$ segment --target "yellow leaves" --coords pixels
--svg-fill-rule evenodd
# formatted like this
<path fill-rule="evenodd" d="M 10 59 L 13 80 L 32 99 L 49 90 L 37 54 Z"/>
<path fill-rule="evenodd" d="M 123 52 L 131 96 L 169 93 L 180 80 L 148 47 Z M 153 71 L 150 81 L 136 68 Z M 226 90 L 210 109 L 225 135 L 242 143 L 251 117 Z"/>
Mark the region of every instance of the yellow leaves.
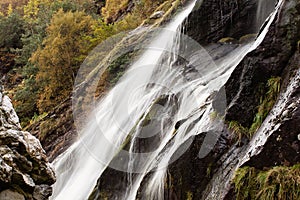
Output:
<path fill-rule="evenodd" d="M 110 23 L 116 20 L 118 16 L 119 15 L 123 13 L 127 7 L 129 0 L 107 0 L 105 5 L 106 6 L 102 8 L 102 14 L 104 17 L 106 22 L 109 23 Z"/>
<path fill-rule="evenodd" d="M 39 48 L 32 56 L 31 60 L 38 65 L 39 69 L 37 76 L 37 82 L 43 87 L 39 97 L 38 107 L 41 113 L 47 111 L 53 105 L 57 104 L 62 99 L 66 98 L 71 92 L 75 75 L 82 61 L 88 52 L 89 46 L 85 38 L 92 34 L 92 27 L 95 22 L 91 17 L 82 12 L 65 12 L 60 10 L 52 16 L 51 22 L 46 31 L 47 35 L 43 42 L 43 48 Z"/>
<path fill-rule="evenodd" d="M 7 16 L 11 15 L 13 12 L 12 4 L 9 4 L 7 11 Z"/>
<path fill-rule="evenodd" d="M 39 9 L 39 4 L 40 4 L 39 0 L 29 0 L 27 4 L 27 5 L 24 6 L 24 19 L 29 22 L 31 22 L 37 20 Z"/>

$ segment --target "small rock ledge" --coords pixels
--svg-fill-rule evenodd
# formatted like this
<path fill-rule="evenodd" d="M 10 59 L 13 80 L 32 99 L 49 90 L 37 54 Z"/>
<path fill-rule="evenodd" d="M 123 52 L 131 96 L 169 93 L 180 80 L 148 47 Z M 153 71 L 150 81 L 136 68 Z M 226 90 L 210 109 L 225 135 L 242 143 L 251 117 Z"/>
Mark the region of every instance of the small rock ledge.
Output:
<path fill-rule="evenodd" d="M 54 172 L 50 166 L 50 165 L 43 149 L 38 139 L 36 138 L 28 132 L 21 131 L 18 117 L 15 112 L 8 96 L 5 96 L 0 87 L 0 200 L 46 200 L 52 193 L 51 185 L 55 182 L 55 177 Z"/>

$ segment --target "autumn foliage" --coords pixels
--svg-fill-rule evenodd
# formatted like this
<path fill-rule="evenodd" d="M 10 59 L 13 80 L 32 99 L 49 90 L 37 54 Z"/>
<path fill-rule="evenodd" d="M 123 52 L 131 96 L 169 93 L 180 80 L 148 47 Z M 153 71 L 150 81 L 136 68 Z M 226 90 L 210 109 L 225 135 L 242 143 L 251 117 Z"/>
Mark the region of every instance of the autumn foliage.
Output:
<path fill-rule="evenodd" d="M 70 95 L 75 77 L 78 69 L 82 61 L 83 52 L 89 47 L 87 42 L 85 41 L 85 37 L 92 33 L 92 27 L 93 21 L 91 17 L 86 15 L 84 12 L 69 12 L 65 13 L 60 9 L 53 17 L 49 26 L 47 29 L 47 36 L 44 40 L 43 44 L 44 48 L 39 48 L 33 55 L 31 60 L 38 66 L 39 70 L 37 77 L 37 83 L 42 87 L 42 91 L 39 96 L 38 107 L 41 112 L 47 111 L 56 104 Z"/>
<path fill-rule="evenodd" d="M 16 110 L 21 119 L 22 125 L 25 126 L 35 117 L 49 112 L 71 95 L 76 74 L 81 64 L 91 50 L 99 44 L 108 38 L 123 31 L 131 30 L 137 27 L 155 11 L 160 5 L 164 4 L 165 0 L 142 0 L 138 1 L 126 0 L 9 0 L 1 0 L 0 5 L 0 73 L 10 75 L 4 77 L 17 77 L 18 81 L 14 81 L 15 86 L 9 91 L 13 100 Z M 115 72 L 108 72 L 107 79 L 109 79 L 109 73 Z M 114 80 L 107 80 L 109 82 Z"/>

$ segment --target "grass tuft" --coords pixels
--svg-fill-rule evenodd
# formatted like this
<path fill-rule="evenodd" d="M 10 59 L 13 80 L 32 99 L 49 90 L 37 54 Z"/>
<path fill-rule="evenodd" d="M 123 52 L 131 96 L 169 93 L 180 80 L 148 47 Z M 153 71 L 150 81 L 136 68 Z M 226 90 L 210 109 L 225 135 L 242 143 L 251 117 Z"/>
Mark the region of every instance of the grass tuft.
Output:
<path fill-rule="evenodd" d="M 263 199 L 264 200 L 275 200 L 273 199 L 283 200 L 300 199 L 300 164 L 297 164 L 291 167 L 281 166 L 277 166 L 265 171 L 255 169 L 254 167 L 248 167 L 248 166 L 238 169 L 235 174 L 233 181 L 235 188 L 236 196 L 236 200 L 256 199 L 257 200 Z"/>
<path fill-rule="evenodd" d="M 279 77 L 273 77 L 269 79 L 266 85 L 267 89 L 267 90 L 266 94 L 262 96 L 262 97 L 260 100 L 260 105 L 258 106 L 258 110 L 253 120 L 253 122 L 249 130 L 249 133 L 251 137 L 258 129 L 259 129 L 265 118 L 266 118 L 270 111 L 273 107 L 276 101 L 280 91 L 281 83 L 281 78 Z"/>

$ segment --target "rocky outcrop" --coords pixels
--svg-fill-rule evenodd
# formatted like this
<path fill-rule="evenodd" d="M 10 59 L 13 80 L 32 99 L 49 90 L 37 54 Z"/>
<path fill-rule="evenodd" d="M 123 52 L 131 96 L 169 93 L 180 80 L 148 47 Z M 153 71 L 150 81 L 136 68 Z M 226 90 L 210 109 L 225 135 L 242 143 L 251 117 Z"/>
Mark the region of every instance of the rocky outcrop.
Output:
<path fill-rule="evenodd" d="M 296 54 L 286 68 L 287 74 L 283 82 L 282 91 L 277 102 L 267 118 L 266 118 L 261 127 L 250 141 L 242 146 L 232 146 L 229 151 L 225 153 L 219 161 L 221 164 L 215 172 L 215 174 L 203 193 L 204 194 L 202 199 L 215 199 L 217 198 L 230 200 L 235 199 L 235 190 L 233 180 L 235 174 L 235 170 L 240 167 L 252 167 L 258 170 L 269 170 L 276 166 L 291 167 L 300 162 L 300 141 L 298 137 L 300 130 L 300 95 L 300 68 L 294 64 L 299 63 L 300 55 Z"/>
<path fill-rule="evenodd" d="M 225 85 L 228 104 L 228 108 L 226 118 L 229 122 L 230 120 L 239 121 L 244 126 L 249 127 L 252 122 L 258 106 L 260 102 L 259 93 L 261 86 L 266 84 L 269 78 L 277 76 L 285 77 L 287 72 L 286 68 L 292 57 L 297 51 L 297 42 L 300 38 L 300 6 L 299 2 L 292 1 L 284 2 L 284 6 L 271 26 L 270 29 L 261 45 L 256 49 L 247 55 L 240 64 L 236 67 L 229 80 Z"/>
<path fill-rule="evenodd" d="M 258 169 L 262 169 L 274 166 L 291 166 L 300 162 L 300 141 L 299 139 L 300 129 L 300 70 L 299 66 L 300 60 L 300 55 L 297 51 L 286 67 L 286 75 L 283 84 L 282 93 L 279 97 L 278 103 L 274 107 L 270 114 L 270 117 L 266 119 L 261 129 L 265 129 L 268 130 L 268 137 L 263 145 L 259 145 L 259 150 L 255 151 L 251 151 L 251 156 L 248 161 L 243 164 L 243 166 L 252 166 Z M 256 135 L 259 136 L 260 132 Z M 268 127 L 270 123 L 271 127 Z"/>
<path fill-rule="evenodd" d="M 68 148 L 75 140 L 77 136 L 77 132 L 74 123 L 72 109 L 72 105 L 71 98 L 67 98 L 67 99 L 57 106 L 54 109 L 41 119 L 31 124 L 24 129 L 30 132 L 40 140 L 42 145 L 46 152 L 49 159 L 49 161 L 53 161 L 57 156 Z"/>
<path fill-rule="evenodd" d="M 31 135 L 29 132 L 21 131 L 19 120 L 13 108 L 9 97 L 3 94 L 2 89 L 0 92 L 0 199 L 3 200 L 23 200 L 27 199 L 42 200 L 47 199 L 52 193 L 51 185 L 55 182 L 55 176 L 48 161 L 44 151 L 38 139 Z"/>

